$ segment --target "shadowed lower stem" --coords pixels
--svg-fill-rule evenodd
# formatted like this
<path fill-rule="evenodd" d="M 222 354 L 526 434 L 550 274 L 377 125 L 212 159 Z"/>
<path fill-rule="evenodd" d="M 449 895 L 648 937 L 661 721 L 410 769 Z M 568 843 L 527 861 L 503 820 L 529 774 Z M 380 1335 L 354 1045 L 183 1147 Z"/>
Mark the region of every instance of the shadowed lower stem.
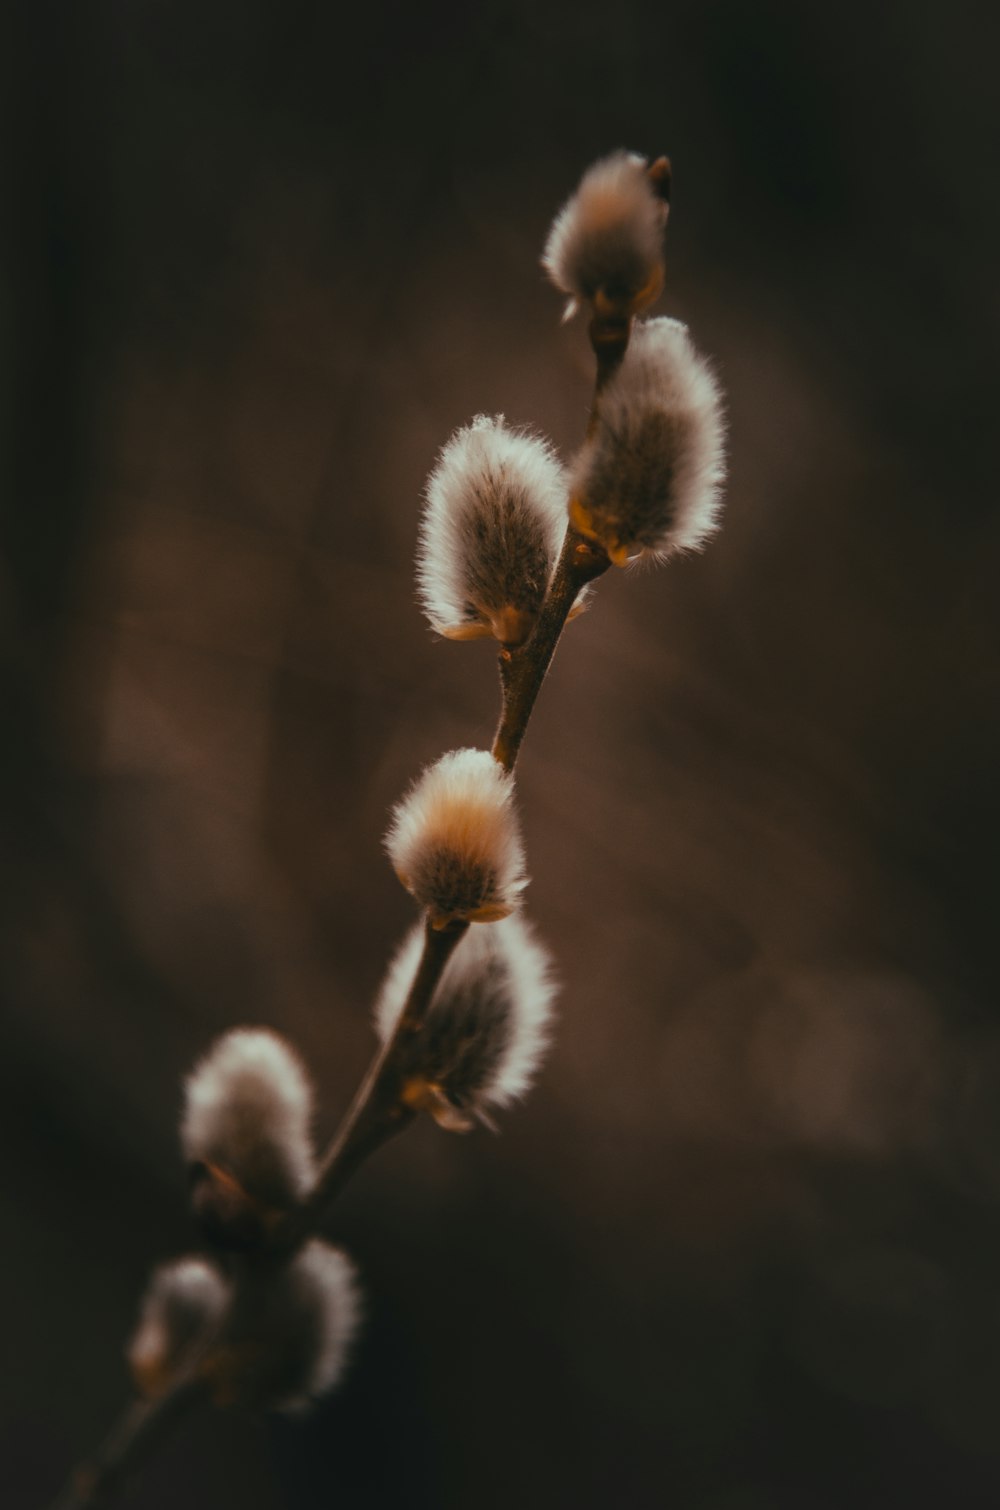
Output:
<path fill-rule="evenodd" d="M 69 1484 L 51 1505 L 50 1510 L 94 1510 L 110 1502 L 145 1459 L 177 1424 L 209 1399 L 209 1386 L 203 1378 L 192 1372 L 183 1376 L 164 1394 L 154 1399 L 134 1402 L 124 1413 L 95 1458 L 77 1468 Z"/>

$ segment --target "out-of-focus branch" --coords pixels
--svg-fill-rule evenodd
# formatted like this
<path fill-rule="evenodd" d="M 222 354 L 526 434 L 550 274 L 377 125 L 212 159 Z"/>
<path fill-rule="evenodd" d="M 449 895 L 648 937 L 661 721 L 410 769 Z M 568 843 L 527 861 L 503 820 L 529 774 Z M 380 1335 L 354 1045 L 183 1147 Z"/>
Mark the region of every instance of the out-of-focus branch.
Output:
<path fill-rule="evenodd" d="M 194 1368 L 180 1378 L 167 1392 L 153 1399 L 133 1402 L 125 1411 L 94 1459 L 79 1466 L 62 1492 L 51 1504 L 50 1510 L 95 1510 L 109 1503 L 173 1428 L 209 1399 L 209 1385 Z"/>
<path fill-rule="evenodd" d="M 369 1155 L 412 1122 L 415 1112 L 404 1102 L 406 1045 L 421 1028 L 444 969 L 469 924 L 457 921 L 439 929 L 426 922 L 422 955 L 405 1007 L 394 1032 L 374 1058 L 343 1121 L 323 1157 L 312 1193 L 275 1237 L 279 1262 L 290 1260 L 315 1231 L 338 1192 Z M 167 1434 L 199 1405 L 208 1402 L 212 1389 L 202 1365 L 211 1361 L 213 1341 L 225 1332 L 225 1317 L 200 1349 L 198 1358 L 165 1393 L 150 1400 L 136 1401 L 127 1409 L 94 1460 L 80 1466 L 49 1510 L 94 1510 L 109 1502 Z"/>

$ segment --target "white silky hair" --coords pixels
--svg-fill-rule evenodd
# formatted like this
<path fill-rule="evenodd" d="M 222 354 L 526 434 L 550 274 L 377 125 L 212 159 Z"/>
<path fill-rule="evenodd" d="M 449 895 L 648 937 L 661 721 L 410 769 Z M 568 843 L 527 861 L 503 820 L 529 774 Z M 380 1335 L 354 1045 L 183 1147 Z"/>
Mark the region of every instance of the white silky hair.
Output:
<path fill-rule="evenodd" d="M 614 536 L 621 545 L 662 558 L 678 552 L 700 549 L 718 526 L 725 469 L 725 426 L 720 388 L 707 361 L 696 351 L 684 323 L 663 317 L 636 322 L 624 359 L 600 395 L 594 427 L 573 468 L 572 489 L 601 535 Z"/>
<path fill-rule="evenodd" d="M 159 1266 L 153 1273 L 141 1302 L 138 1323 L 126 1351 L 128 1362 L 137 1375 L 146 1369 L 162 1369 L 168 1373 L 181 1361 L 187 1349 L 221 1319 L 230 1298 L 230 1284 L 215 1265 L 198 1256 L 187 1256 Z"/>
<path fill-rule="evenodd" d="M 508 607 L 533 614 L 542 601 L 566 525 L 566 472 L 551 446 L 538 436 L 507 426 L 503 416 L 479 416 L 456 432 L 445 445 L 427 481 L 418 550 L 417 572 L 420 600 L 431 626 L 440 634 L 451 635 Z"/>
<path fill-rule="evenodd" d="M 394 869 L 420 905 L 443 917 L 466 917 L 487 906 L 495 918 L 515 909 L 527 881 L 524 852 L 514 802 L 514 781 L 486 751 L 465 748 L 449 752 L 427 768 L 393 810 L 385 845 Z"/>
<path fill-rule="evenodd" d="M 662 260 L 662 243 L 668 208 L 647 175 L 646 159 L 637 154 L 620 150 L 592 164 L 552 224 L 542 259 L 542 266 L 556 287 L 572 297 L 565 314 L 568 319 L 581 301 L 593 298 L 600 288 L 636 295 L 653 277 Z"/>
<path fill-rule="evenodd" d="M 181 1137 L 187 1161 L 219 1164 L 233 1174 L 250 1194 L 280 1204 L 292 1203 L 306 1194 L 315 1178 L 315 1157 L 312 1138 L 313 1092 L 301 1059 L 278 1034 L 266 1029 L 238 1028 L 219 1038 L 187 1079 Z"/>
<path fill-rule="evenodd" d="M 288 1412 L 301 1412 L 334 1387 L 342 1375 L 362 1319 L 361 1300 L 355 1266 L 342 1251 L 319 1239 L 309 1242 L 289 1267 L 285 1284 L 290 1343 L 293 1347 L 299 1333 L 303 1344 L 301 1375 L 296 1385 L 274 1402 L 276 1408 Z"/>
<path fill-rule="evenodd" d="M 421 1067 L 431 1078 L 444 1071 L 442 1088 L 473 1108 L 504 1107 L 529 1089 L 549 1042 L 555 988 L 550 957 L 525 921 L 516 915 L 492 924 L 473 924 L 455 950 L 443 974 L 425 1021 L 426 1064 L 421 1065 L 421 1034 L 414 1039 L 414 1071 Z M 407 935 L 387 971 L 375 1008 L 376 1029 L 383 1044 L 390 1038 L 405 1006 L 421 957 L 424 930 L 419 924 Z M 464 1040 L 462 1057 L 454 1058 L 454 1042 L 464 1031 L 485 1036 L 490 1042 L 477 1045 L 474 1035 Z M 443 1034 L 449 1035 L 447 1066 L 435 1064 L 435 1047 Z"/>
<path fill-rule="evenodd" d="M 290 1261 L 278 1267 L 250 1268 L 243 1273 L 218 1339 L 216 1380 L 223 1398 L 245 1406 L 292 1412 L 302 1412 L 340 1380 L 361 1321 L 361 1302 L 355 1267 L 341 1250 L 320 1239 L 311 1239 Z"/>

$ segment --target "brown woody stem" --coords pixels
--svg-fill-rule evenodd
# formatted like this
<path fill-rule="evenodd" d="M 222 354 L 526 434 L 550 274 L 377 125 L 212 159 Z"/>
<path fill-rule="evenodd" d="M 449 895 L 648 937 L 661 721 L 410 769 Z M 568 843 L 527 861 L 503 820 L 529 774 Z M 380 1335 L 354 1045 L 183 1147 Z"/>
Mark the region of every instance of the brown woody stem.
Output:
<path fill-rule="evenodd" d="M 284 1225 L 272 1250 L 280 1260 L 291 1258 L 315 1230 L 327 1208 L 363 1161 L 413 1120 L 416 1111 L 404 1101 L 404 1063 L 411 1062 L 399 1048 L 421 1029 L 449 958 L 470 925 L 456 920 L 442 928 L 425 921 L 423 953 L 404 1009 L 390 1039 L 376 1053 L 346 1115 L 326 1151 L 311 1195 Z M 502 650 L 499 658 L 503 703 L 492 754 L 507 772 L 512 771 L 537 697 L 567 619 L 581 590 L 612 564 L 601 545 L 579 533 L 572 524 L 568 527 L 557 566 L 533 631 L 526 643 Z M 126 1411 L 95 1460 L 79 1467 L 50 1510 L 100 1510 L 179 1421 L 211 1396 L 206 1376 L 188 1371 L 167 1393 L 153 1400 L 136 1402 Z M 623 360 L 631 337 L 633 314 L 609 306 L 594 308 L 588 334 L 596 357 L 595 400 L 588 429 L 593 430 L 600 394 Z M 669 200 L 670 164 L 662 158 L 649 171 L 662 198 Z"/>
<path fill-rule="evenodd" d="M 597 363 L 595 379 L 595 398 L 599 396 L 622 362 L 631 337 L 633 320 L 630 313 L 619 313 L 610 309 L 603 313 L 595 310 L 589 325 L 589 336 Z M 597 408 L 595 402 L 587 432 L 592 429 L 596 418 Z"/>
<path fill-rule="evenodd" d="M 555 572 L 532 634 L 523 645 L 501 651 L 499 661 L 503 702 L 500 720 L 492 749 L 493 757 L 509 772 L 513 769 L 537 696 L 550 664 L 567 618 L 581 589 L 607 569 L 611 563 L 601 546 L 585 538 L 569 526 Z"/>

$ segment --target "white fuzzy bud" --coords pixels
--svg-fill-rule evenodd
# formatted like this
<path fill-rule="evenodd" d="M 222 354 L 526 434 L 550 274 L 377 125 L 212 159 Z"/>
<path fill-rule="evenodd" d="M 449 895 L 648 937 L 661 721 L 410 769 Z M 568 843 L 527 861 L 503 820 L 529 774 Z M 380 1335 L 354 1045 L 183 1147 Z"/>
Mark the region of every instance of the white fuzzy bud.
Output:
<path fill-rule="evenodd" d="M 630 314 L 647 305 L 660 293 L 663 273 L 663 236 L 668 210 L 649 174 L 644 157 L 621 150 L 592 164 L 552 225 L 541 262 L 554 286 L 572 297 L 566 315 L 571 317 L 580 301 L 592 301 L 600 295 L 613 307 Z"/>
<path fill-rule="evenodd" d="M 127 1346 L 127 1359 L 137 1385 L 143 1393 L 155 1397 L 169 1387 L 201 1341 L 205 1340 L 219 1324 L 230 1298 L 230 1285 L 214 1265 L 198 1257 L 186 1257 L 161 1266 L 155 1270 L 141 1304 L 137 1328 Z"/>
<path fill-rule="evenodd" d="M 426 769 L 393 812 L 385 846 L 398 877 L 438 927 L 454 920 L 493 922 L 513 911 L 527 882 L 522 844 L 513 802 L 513 780 L 486 751 L 463 749 L 448 753 Z"/>
<path fill-rule="evenodd" d="M 463 639 L 492 635 L 504 644 L 518 644 L 528 635 L 544 596 L 565 529 L 566 473 L 548 443 L 528 433 L 507 427 L 503 417 L 480 416 L 451 436 L 428 480 L 418 553 L 418 584 L 422 604 L 433 629 L 448 638 Z"/>
<path fill-rule="evenodd" d="M 476 1118 L 485 1119 L 489 1109 L 503 1107 L 527 1091 L 547 1046 L 554 988 L 548 955 L 519 916 L 512 916 L 490 927 L 473 927 L 460 942 L 448 963 L 420 1031 L 401 1044 L 406 1098 L 411 1106 L 427 1108 L 445 1127 L 464 1129 Z M 376 1026 L 383 1043 L 389 1040 L 403 1011 L 418 968 L 422 947 L 422 930 L 418 925 L 407 937 L 388 969 L 375 1009 Z"/>
<path fill-rule="evenodd" d="M 284 1040 L 269 1030 L 239 1028 L 221 1037 L 195 1068 L 186 1083 L 181 1135 L 184 1152 L 190 1164 L 210 1173 L 209 1197 L 224 1222 L 223 1208 L 230 1196 L 238 1209 L 244 1197 L 266 1212 L 279 1213 L 296 1205 L 311 1188 L 316 1170 L 311 1131 L 313 1105 L 312 1088 L 299 1058 Z"/>
<path fill-rule="evenodd" d="M 285 1267 L 246 1273 L 209 1369 L 218 1403 L 231 1403 L 289 1411 L 301 1411 L 335 1385 L 342 1374 L 362 1317 L 355 1267 L 341 1251 L 315 1238 Z"/>
<path fill-rule="evenodd" d="M 646 553 L 661 560 L 676 552 L 700 549 L 717 526 L 721 484 L 725 476 L 724 429 L 720 390 L 707 363 L 696 351 L 682 322 L 660 318 L 637 323 L 622 363 L 600 395 L 592 430 L 572 470 L 570 515 L 575 527 L 600 542 L 616 564 Z"/>

